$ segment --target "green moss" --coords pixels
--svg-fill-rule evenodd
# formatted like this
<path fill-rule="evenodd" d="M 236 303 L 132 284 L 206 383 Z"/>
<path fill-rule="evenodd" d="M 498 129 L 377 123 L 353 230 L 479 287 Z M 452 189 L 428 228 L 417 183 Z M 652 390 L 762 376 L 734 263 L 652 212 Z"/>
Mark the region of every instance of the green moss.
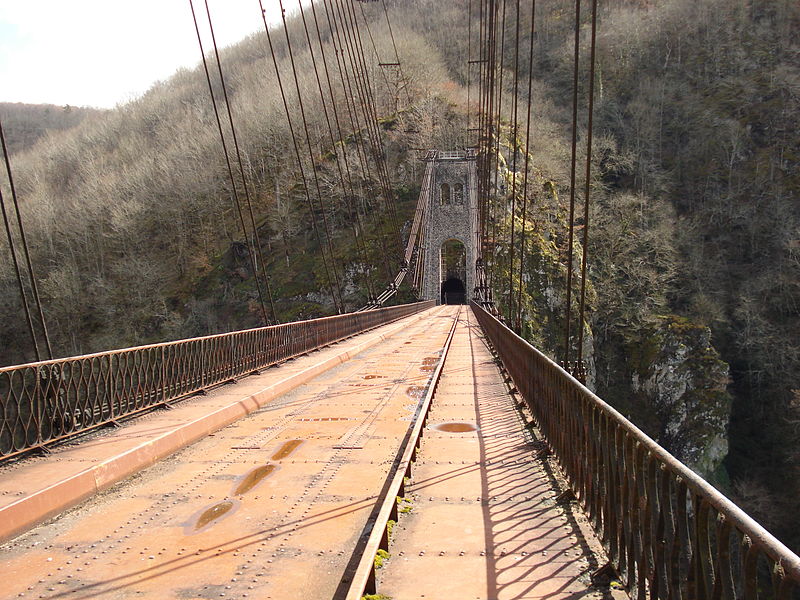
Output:
<path fill-rule="evenodd" d="M 375 556 L 374 563 L 374 567 L 376 570 L 382 568 L 384 564 L 384 562 L 390 558 L 390 554 L 387 550 L 379 549 Z"/>
<path fill-rule="evenodd" d="M 394 525 L 395 527 L 397 521 L 389 519 L 387 523 L 387 539 L 390 543 L 391 541 Z"/>
<path fill-rule="evenodd" d="M 413 508 L 412 503 L 413 505 L 413 500 L 407 497 L 399 497 L 398 495 L 397 499 L 398 509 L 399 513 L 403 514 L 407 514 L 412 512 Z"/>

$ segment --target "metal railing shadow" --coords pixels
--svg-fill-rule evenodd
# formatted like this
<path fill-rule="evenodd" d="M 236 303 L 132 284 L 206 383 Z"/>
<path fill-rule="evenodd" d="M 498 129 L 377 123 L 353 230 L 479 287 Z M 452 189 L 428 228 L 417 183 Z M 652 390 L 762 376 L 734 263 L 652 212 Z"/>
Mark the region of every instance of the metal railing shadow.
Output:
<path fill-rule="evenodd" d="M 613 567 L 626 583 L 633 599 L 699 600 L 713 599 L 736 600 L 766 599 L 789 600 L 800 598 L 800 558 L 700 476 L 692 471 L 562 368 L 517 335 L 474 301 L 472 307 L 482 328 L 531 411 L 555 458 L 604 546 Z"/>

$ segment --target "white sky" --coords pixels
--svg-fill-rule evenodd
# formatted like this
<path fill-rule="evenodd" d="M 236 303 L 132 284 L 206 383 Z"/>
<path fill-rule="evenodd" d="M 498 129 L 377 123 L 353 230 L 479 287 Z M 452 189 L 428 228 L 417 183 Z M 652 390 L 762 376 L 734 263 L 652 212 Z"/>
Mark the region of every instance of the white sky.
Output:
<path fill-rule="evenodd" d="M 0 0 L 0 101 L 103 107 L 109 108 L 142 94 L 156 81 L 166 79 L 181 66 L 192 67 L 200 61 L 200 55 L 188 0 L 136 0 L 125 2 L 118 0 Z M 208 0 L 218 45 L 223 48 L 263 28 L 258 0 Z M 211 49 L 203 0 L 194 0 L 206 51 Z M 279 0 L 262 0 L 271 24 L 280 20 Z M 287 12 L 293 12 L 297 0 L 283 0 Z"/>

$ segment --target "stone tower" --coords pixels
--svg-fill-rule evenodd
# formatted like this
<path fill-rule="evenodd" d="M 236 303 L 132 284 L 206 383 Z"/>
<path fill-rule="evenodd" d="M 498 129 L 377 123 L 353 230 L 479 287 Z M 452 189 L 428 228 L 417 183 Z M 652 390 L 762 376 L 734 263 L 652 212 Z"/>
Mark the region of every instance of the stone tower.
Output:
<path fill-rule="evenodd" d="M 423 245 L 424 261 L 423 279 L 420 292 L 423 299 L 432 299 L 440 303 L 455 303 L 468 302 L 473 298 L 476 281 L 477 237 L 478 216 L 476 158 L 473 150 L 448 152 L 442 151 L 430 151 L 425 158 L 427 165 L 424 184 L 427 188 L 427 203 L 425 208 Z"/>

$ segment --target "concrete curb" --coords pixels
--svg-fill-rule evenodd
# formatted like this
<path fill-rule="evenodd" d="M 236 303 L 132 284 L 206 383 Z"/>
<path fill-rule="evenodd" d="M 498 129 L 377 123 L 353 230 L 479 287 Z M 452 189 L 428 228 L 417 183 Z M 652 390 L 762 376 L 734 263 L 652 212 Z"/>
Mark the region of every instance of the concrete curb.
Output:
<path fill-rule="evenodd" d="M 376 345 L 420 318 L 425 311 L 402 320 L 386 332 L 375 335 L 335 355 L 274 383 L 252 394 L 194 420 L 187 422 L 77 473 L 0 508 L 0 543 L 3 543 L 83 501 L 202 438 L 248 415 L 280 396 L 298 387 L 324 372 L 348 360 L 355 355 Z"/>

